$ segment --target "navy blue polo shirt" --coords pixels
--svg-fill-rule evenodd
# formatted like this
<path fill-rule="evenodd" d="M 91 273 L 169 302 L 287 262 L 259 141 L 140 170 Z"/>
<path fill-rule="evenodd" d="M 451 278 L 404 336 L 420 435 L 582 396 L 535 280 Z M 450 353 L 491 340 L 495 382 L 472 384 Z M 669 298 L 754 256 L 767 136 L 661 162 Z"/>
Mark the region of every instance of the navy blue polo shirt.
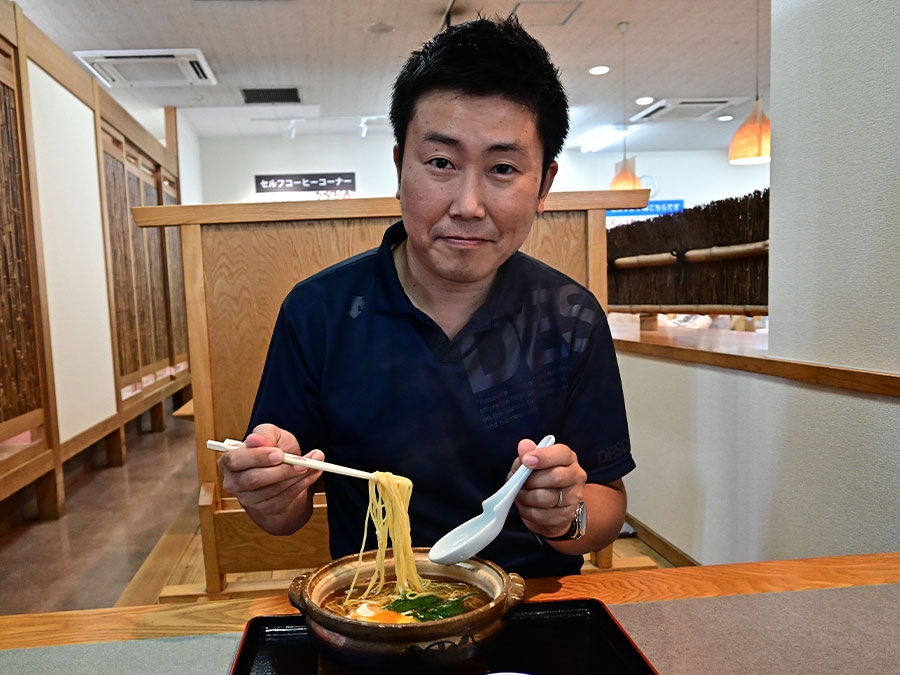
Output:
<path fill-rule="evenodd" d="M 487 299 L 452 341 L 433 320 L 412 305 L 398 279 L 390 251 L 407 236 L 401 221 L 387 229 L 380 247 L 337 264 L 297 284 L 284 301 L 275 326 L 249 427 L 269 422 L 294 433 L 303 452 L 320 447 L 329 461 L 367 471 L 388 471 L 413 480 L 410 514 L 412 545 L 431 547 L 445 532 L 481 512 L 480 502 L 501 487 L 516 456 L 518 440 L 526 437 L 536 442 L 549 433 L 576 451 L 590 483 L 610 483 L 633 469 L 621 383 L 606 317 L 593 294 L 567 276 L 518 251 L 499 268 Z M 526 529 L 514 505 L 501 535 L 480 555 L 526 577 L 578 574 L 584 559 L 561 554 Z M 359 551 L 368 500 L 366 481 L 325 473 L 331 554 L 335 558 Z M 371 535 L 366 544 L 377 545 Z"/>

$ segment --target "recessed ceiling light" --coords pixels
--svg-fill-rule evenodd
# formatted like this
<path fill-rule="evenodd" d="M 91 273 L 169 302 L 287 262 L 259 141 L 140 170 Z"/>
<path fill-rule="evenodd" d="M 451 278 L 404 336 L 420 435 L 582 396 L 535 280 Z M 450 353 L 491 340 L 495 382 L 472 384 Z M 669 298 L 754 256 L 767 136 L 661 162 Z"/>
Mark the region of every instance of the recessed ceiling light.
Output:
<path fill-rule="evenodd" d="M 718 122 L 719 121 L 724 122 L 732 121 L 734 119 L 734 115 L 721 115 L 717 117 Z"/>
<path fill-rule="evenodd" d="M 590 68 L 588 72 L 592 75 L 601 75 L 606 74 L 610 71 L 610 67 L 605 65 L 594 66 L 594 67 Z"/>
<path fill-rule="evenodd" d="M 644 96 L 636 99 L 635 103 L 639 105 L 648 105 L 654 102 L 655 98 L 648 96 Z"/>

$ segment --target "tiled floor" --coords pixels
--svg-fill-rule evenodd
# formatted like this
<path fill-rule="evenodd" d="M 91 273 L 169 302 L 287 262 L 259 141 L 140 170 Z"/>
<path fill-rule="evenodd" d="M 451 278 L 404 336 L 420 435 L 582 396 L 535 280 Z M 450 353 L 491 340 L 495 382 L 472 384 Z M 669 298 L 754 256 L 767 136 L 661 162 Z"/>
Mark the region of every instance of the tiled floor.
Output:
<path fill-rule="evenodd" d="M 95 445 L 66 463 L 66 514 L 61 520 L 42 522 L 34 520 L 16 527 L 0 536 L 0 614 L 28 613 L 113 606 L 121 593 L 171 522 L 189 499 L 196 499 L 197 481 L 193 423 L 173 418 L 168 412 L 165 432 L 139 434 L 136 422 L 127 425 L 127 454 L 125 466 L 106 468 L 103 448 Z"/>

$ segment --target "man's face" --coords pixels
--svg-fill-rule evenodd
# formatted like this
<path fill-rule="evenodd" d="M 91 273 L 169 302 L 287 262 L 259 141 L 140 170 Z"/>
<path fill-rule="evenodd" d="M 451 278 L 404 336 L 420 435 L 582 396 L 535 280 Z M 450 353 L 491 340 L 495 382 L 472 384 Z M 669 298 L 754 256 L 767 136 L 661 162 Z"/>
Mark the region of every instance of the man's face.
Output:
<path fill-rule="evenodd" d="M 407 258 L 410 271 L 420 282 L 433 283 L 446 287 L 492 280 L 497 268 L 517 250 L 528 235 L 536 213 L 540 213 L 557 168 L 554 161 L 541 187 L 543 149 L 532 112 L 525 107 L 500 96 L 475 96 L 442 90 L 427 94 L 418 101 L 407 129 L 406 140 L 398 193 L 407 235 Z M 395 147 L 395 164 L 400 159 Z"/>

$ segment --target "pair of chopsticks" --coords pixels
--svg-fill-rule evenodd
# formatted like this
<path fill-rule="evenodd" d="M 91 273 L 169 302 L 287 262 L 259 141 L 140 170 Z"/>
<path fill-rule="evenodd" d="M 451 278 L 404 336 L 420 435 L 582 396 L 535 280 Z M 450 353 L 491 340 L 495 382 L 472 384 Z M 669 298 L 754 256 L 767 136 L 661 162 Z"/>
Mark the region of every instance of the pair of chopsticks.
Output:
<path fill-rule="evenodd" d="M 330 472 L 366 480 L 370 480 L 374 479 L 374 474 L 322 461 L 305 458 L 289 453 L 284 453 L 283 463 L 296 465 L 323 471 Z M 226 452 L 238 448 L 243 448 L 247 446 L 244 443 L 233 439 L 227 439 L 223 442 L 212 440 L 207 440 L 207 448 L 221 452 Z"/>

